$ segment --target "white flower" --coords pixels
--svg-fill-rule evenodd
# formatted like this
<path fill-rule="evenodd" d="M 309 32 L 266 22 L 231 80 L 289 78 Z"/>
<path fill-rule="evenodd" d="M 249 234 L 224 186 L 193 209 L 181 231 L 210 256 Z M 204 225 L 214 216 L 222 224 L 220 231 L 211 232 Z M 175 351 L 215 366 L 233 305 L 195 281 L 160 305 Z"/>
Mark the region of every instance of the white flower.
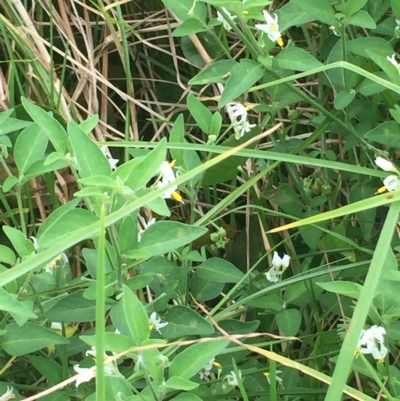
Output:
<path fill-rule="evenodd" d="M 235 135 L 236 139 L 237 139 L 241 138 L 244 134 L 250 132 L 251 129 L 257 125 L 255 124 L 249 124 L 249 122 L 247 121 L 242 121 L 235 125 L 234 124 Z"/>
<path fill-rule="evenodd" d="M 275 283 L 276 283 L 280 280 L 280 276 L 284 273 L 281 271 L 281 272 L 277 270 L 276 269 L 275 267 L 271 267 L 267 273 L 266 272 L 266 277 L 268 281 Z"/>
<path fill-rule="evenodd" d="M 39 250 L 38 249 L 38 241 L 36 237 L 32 236 L 30 238 L 32 241 L 35 251 Z"/>
<path fill-rule="evenodd" d="M 149 326 L 151 331 L 153 328 L 161 334 L 160 329 L 168 325 L 168 322 L 161 323 L 161 319 L 157 317 L 157 313 L 156 312 L 152 312 L 149 319 Z"/>
<path fill-rule="evenodd" d="M 158 187 L 161 188 L 176 180 L 175 174 L 172 168 L 175 163 L 169 163 L 166 161 L 164 161 L 161 166 L 158 172 L 161 174 L 161 180 L 157 182 Z M 182 197 L 177 191 L 177 185 L 175 185 L 165 191 L 162 195 L 163 198 L 173 198 L 177 201 L 182 202 Z"/>
<path fill-rule="evenodd" d="M 275 378 L 278 383 L 282 383 L 283 380 L 277 375 L 283 372 L 280 370 L 276 370 L 275 374 Z M 270 373 L 268 372 L 264 372 L 264 376 L 266 377 L 269 384 L 270 384 Z"/>
<path fill-rule="evenodd" d="M 263 10 L 264 17 L 266 22 L 266 24 L 255 24 L 256 29 L 258 29 L 266 33 L 268 37 L 272 42 L 276 42 L 281 46 L 283 46 L 283 41 L 281 37 L 281 32 L 279 31 L 278 18 L 278 17 L 275 13 L 274 18 L 265 10 Z"/>
<path fill-rule="evenodd" d="M 227 376 L 228 380 L 228 384 L 233 386 L 237 386 L 238 384 L 238 379 L 235 372 L 231 370 L 230 375 Z M 239 379 L 242 379 L 242 374 L 240 370 L 238 371 L 239 375 Z"/>
<path fill-rule="evenodd" d="M 247 120 L 247 108 L 243 105 L 240 103 L 239 103 L 232 102 L 227 105 L 232 113 L 233 116 L 236 117 L 240 117 L 238 121 L 238 124 Z"/>
<path fill-rule="evenodd" d="M 229 23 L 218 10 L 217 12 L 217 20 L 222 23 L 225 30 L 230 31 L 231 29 L 231 27 Z M 232 16 L 225 7 L 222 7 L 222 9 L 227 15 L 231 20 L 233 20 L 237 18 L 237 16 Z"/>
<path fill-rule="evenodd" d="M 65 253 L 62 253 L 59 255 L 46 265 L 45 270 L 48 273 L 53 274 L 53 270 L 57 267 L 57 262 L 63 261 L 62 262 L 65 264 L 69 263 L 68 257 L 67 257 Z"/>
<path fill-rule="evenodd" d="M 384 186 L 385 187 L 387 191 L 393 191 L 397 189 L 399 185 L 399 177 L 395 175 L 389 175 L 383 180 Z M 380 192 L 379 190 L 378 192 Z"/>
<path fill-rule="evenodd" d="M 278 270 L 282 268 L 284 270 L 289 266 L 290 260 L 290 256 L 289 256 L 286 254 L 284 254 L 283 258 L 280 258 L 277 252 L 275 250 L 274 255 L 272 261 L 272 265 Z"/>
<path fill-rule="evenodd" d="M 100 149 L 106 158 L 107 158 L 112 169 L 115 169 L 117 164 L 118 164 L 119 160 L 120 159 L 114 159 L 106 146 L 101 146 Z"/>
<path fill-rule="evenodd" d="M 201 380 L 203 380 L 210 375 L 211 371 L 213 367 L 214 366 L 220 369 L 221 367 L 220 363 L 216 362 L 215 359 L 216 358 L 212 358 L 204 367 L 199 373 L 199 376 Z"/>
<path fill-rule="evenodd" d="M 8 387 L 7 385 L 7 391 L 1 396 L 0 397 L 0 401 L 7 401 L 15 398 L 15 394 L 13 392 L 13 387 Z"/>
<path fill-rule="evenodd" d="M 62 323 L 58 322 L 52 322 L 51 325 L 51 329 L 56 330 L 62 331 Z"/>
<path fill-rule="evenodd" d="M 388 172 L 396 170 L 391 162 L 381 157 L 376 157 L 375 162 L 376 165 L 383 170 Z"/>
<path fill-rule="evenodd" d="M 78 363 L 77 365 L 74 365 L 74 369 L 78 374 L 78 376 L 76 380 L 76 387 L 78 387 L 81 383 L 90 381 L 94 376 L 94 371 L 93 369 L 85 368 L 80 368 Z"/>
<path fill-rule="evenodd" d="M 121 334 L 121 332 L 116 328 L 114 332 L 116 334 Z"/>
<path fill-rule="evenodd" d="M 92 349 L 86 351 L 85 355 L 88 356 L 90 355 L 94 357 L 95 359 L 96 357 L 96 351 L 95 347 L 90 348 Z"/>
<path fill-rule="evenodd" d="M 138 233 L 138 242 L 142 241 L 141 240 L 141 235 L 149 226 L 153 225 L 156 221 L 156 219 L 154 218 L 150 219 L 147 223 L 146 220 L 140 215 L 138 215 L 138 218 L 141 224 L 142 228 Z"/>
<path fill-rule="evenodd" d="M 360 337 L 358 341 L 357 348 L 361 353 L 366 354 L 372 354 L 373 358 L 379 361 L 384 359 L 388 351 L 384 344 L 384 336 L 386 333 L 385 329 L 381 326 L 373 325 L 372 327 L 366 330 L 362 330 Z"/>
<path fill-rule="evenodd" d="M 394 53 L 391 57 L 387 56 L 387 60 L 395 67 L 399 70 L 400 73 L 400 66 L 398 62 L 396 60 L 395 55 Z"/>

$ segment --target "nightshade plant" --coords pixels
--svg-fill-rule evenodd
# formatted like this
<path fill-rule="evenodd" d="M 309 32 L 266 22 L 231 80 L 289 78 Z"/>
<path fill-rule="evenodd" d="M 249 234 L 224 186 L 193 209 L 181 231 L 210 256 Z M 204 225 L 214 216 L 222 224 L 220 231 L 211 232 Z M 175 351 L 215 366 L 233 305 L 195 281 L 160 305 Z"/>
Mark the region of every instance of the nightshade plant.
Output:
<path fill-rule="evenodd" d="M 132 5 L 99 3 L 74 14 L 73 21 L 95 21 L 90 36 L 95 41 L 107 25 L 101 51 L 111 38 L 121 59 L 127 88 L 125 93 L 103 76 L 94 59 L 84 63 L 76 87 L 89 72 L 102 84 L 90 93 L 104 93 L 106 87 L 127 102 L 122 139 L 104 135 L 104 113 L 83 113 L 76 92 L 68 104 L 66 93 L 74 83 L 53 78 L 77 67 L 80 47 L 69 41 L 61 51 L 57 46 L 69 35 L 54 35 L 53 30 L 62 23 L 60 5 L 42 8 L 34 15 L 45 15 L 51 30 L 25 36 L 28 14 L 20 1 L 2 5 L 7 12 L 0 17 L 4 48 L 9 54 L 10 73 L 0 77 L 9 84 L 12 100 L 0 115 L 0 160 L 5 172 L 0 198 L 4 211 L 0 250 L 1 368 L 0 399 L 161 401 L 258 400 L 337 400 L 347 396 L 359 400 L 400 398 L 400 379 L 396 343 L 400 340 L 397 254 L 400 244 L 396 233 L 400 207 L 396 161 L 400 142 L 400 78 L 396 50 L 399 33 L 400 6 L 397 1 L 351 0 L 230 1 L 220 0 L 161 0 L 170 20 L 163 26 L 173 29 L 168 45 L 159 37 L 161 49 L 168 47 L 175 58 L 168 65 L 152 60 L 163 73 L 172 74 L 183 91 L 169 110 L 161 100 L 150 123 L 165 124 L 160 132 L 149 135 L 148 121 L 134 122 L 132 104 L 137 104 L 131 66 L 144 71 L 137 59 L 149 61 L 152 42 L 145 39 L 133 53 L 132 41 L 149 31 L 138 34 L 128 21 Z M 48 190 L 46 204 L 30 195 L 39 184 Z M 69 181 L 63 197 L 55 190 Z M 65 58 L 59 68 L 54 68 L 58 54 Z M 25 91 L 35 81 L 35 90 Z M 48 34 L 49 41 L 38 40 Z"/>

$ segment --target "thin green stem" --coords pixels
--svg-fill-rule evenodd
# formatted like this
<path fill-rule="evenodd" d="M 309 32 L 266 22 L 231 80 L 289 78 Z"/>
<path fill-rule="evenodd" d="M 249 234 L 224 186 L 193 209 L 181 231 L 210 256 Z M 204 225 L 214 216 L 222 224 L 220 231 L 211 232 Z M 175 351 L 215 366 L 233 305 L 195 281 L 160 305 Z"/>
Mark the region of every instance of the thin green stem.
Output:
<path fill-rule="evenodd" d="M 106 235 L 105 222 L 106 208 L 104 204 L 102 204 L 100 212 L 100 224 L 98 246 L 97 280 L 96 287 L 96 401 L 104 401 L 106 398 L 104 365 L 105 343 L 105 295 L 104 291 L 105 283 L 105 270 L 106 256 L 105 252 L 106 248 Z"/>

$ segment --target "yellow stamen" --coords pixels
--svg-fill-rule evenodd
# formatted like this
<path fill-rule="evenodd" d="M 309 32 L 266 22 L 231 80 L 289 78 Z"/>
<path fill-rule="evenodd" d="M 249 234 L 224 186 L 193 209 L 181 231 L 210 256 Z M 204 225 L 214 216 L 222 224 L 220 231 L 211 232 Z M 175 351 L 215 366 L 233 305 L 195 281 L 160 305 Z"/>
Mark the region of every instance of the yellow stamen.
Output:
<path fill-rule="evenodd" d="M 182 198 L 183 199 L 179 192 L 175 191 L 173 192 L 171 193 L 173 194 L 171 194 L 174 199 L 178 202 L 184 203 L 183 202 Z"/>
<path fill-rule="evenodd" d="M 222 366 L 219 362 L 215 361 L 214 360 L 213 365 L 217 368 L 221 368 Z"/>
<path fill-rule="evenodd" d="M 252 110 L 253 107 L 254 106 L 250 104 L 245 106 L 246 111 L 248 111 Z"/>
<path fill-rule="evenodd" d="M 51 269 L 57 268 L 56 267 L 56 263 L 52 262 L 51 261 L 48 265 L 47 263 L 47 267 Z"/>
<path fill-rule="evenodd" d="M 247 10 L 243 10 L 242 13 L 244 15 L 248 15 L 248 11 Z"/>
<path fill-rule="evenodd" d="M 149 329 L 151 332 L 154 328 L 155 327 L 154 324 L 150 324 L 149 327 Z"/>
<path fill-rule="evenodd" d="M 266 377 L 269 377 L 270 373 L 269 372 L 265 372 L 262 374 Z"/>
<path fill-rule="evenodd" d="M 384 186 L 380 187 L 377 191 L 377 193 L 381 194 L 382 193 L 383 193 L 387 191 L 387 188 Z"/>
<path fill-rule="evenodd" d="M 169 164 L 169 165 L 171 168 L 175 166 L 176 161 L 174 160 L 172 160 Z"/>
<path fill-rule="evenodd" d="M 278 29 L 277 25 L 275 23 L 271 23 L 270 25 L 270 29 L 273 31 L 277 31 Z"/>
<path fill-rule="evenodd" d="M 61 256 L 62 255 L 58 255 L 55 259 L 56 261 L 60 261 L 62 259 Z"/>
<path fill-rule="evenodd" d="M 281 47 L 285 46 L 284 45 L 284 43 L 282 37 L 280 37 L 277 41 L 278 45 Z"/>

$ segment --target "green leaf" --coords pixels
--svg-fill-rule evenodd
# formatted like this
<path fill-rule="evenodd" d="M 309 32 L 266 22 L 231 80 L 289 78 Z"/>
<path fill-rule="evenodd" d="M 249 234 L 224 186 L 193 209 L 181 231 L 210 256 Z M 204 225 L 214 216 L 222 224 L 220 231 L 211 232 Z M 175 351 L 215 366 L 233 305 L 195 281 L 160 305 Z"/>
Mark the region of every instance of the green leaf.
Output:
<path fill-rule="evenodd" d="M 74 209 L 80 201 L 79 199 L 75 199 L 55 209 L 40 225 L 37 234 L 38 239 L 47 231 L 52 229 L 58 225 L 61 220 L 62 216 L 69 211 Z"/>
<path fill-rule="evenodd" d="M 73 209 L 65 212 L 57 218 L 57 224 L 52 224 L 38 239 L 39 248 L 46 248 L 51 246 L 68 236 L 73 235 L 74 232 L 84 228 L 98 221 L 98 218 L 88 210 L 84 209 Z"/>
<path fill-rule="evenodd" d="M 258 62 L 248 59 L 241 59 L 239 64 L 232 67 L 231 74 L 226 83 L 225 87 L 218 104 L 218 107 L 221 108 L 244 93 L 254 84 L 264 76 L 264 68 Z"/>
<path fill-rule="evenodd" d="M 320 287 L 326 291 L 331 292 L 337 294 L 348 296 L 352 298 L 358 299 L 359 296 L 363 287 L 357 283 L 346 281 L 337 281 L 333 282 L 329 282 L 323 283 L 319 282 L 315 283 Z"/>
<path fill-rule="evenodd" d="M 22 302 L 18 300 L 10 294 L 4 289 L 0 287 L 0 310 L 10 313 L 11 315 L 19 326 L 23 326 L 29 319 L 34 319 L 38 316 L 28 308 L 28 304 Z"/>
<path fill-rule="evenodd" d="M 366 49 L 365 51 L 372 60 L 385 72 L 392 82 L 398 85 L 400 84 L 400 75 L 398 70 L 387 58 L 388 55 L 384 49 Z"/>
<path fill-rule="evenodd" d="M 217 111 L 213 114 L 210 126 L 210 135 L 213 135 L 218 136 L 220 132 L 222 125 L 222 117 L 221 113 Z"/>
<path fill-rule="evenodd" d="M 48 328 L 31 322 L 28 322 L 21 327 L 14 323 L 12 323 L 6 326 L 7 333 L 1 338 L 1 344 L 5 352 L 12 356 L 21 356 L 41 349 L 49 345 L 68 344 L 69 340 L 62 336 L 57 334 L 52 330 Z"/>
<path fill-rule="evenodd" d="M 45 313 L 45 316 L 51 321 L 61 321 L 65 323 L 78 322 L 89 322 L 95 320 L 95 303 L 83 297 L 84 290 L 79 290 L 62 298 Z"/>
<path fill-rule="evenodd" d="M 173 359 L 169 368 L 169 373 L 170 377 L 177 376 L 183 378 L 190 379 L 195 375 L 213 358 L 226 348 L 230 341 L 222 340 L 218 341 L 205 343 L 198 343 L 186 348 Z"/>
<path fill-rule="evenodd" d="M 174 123 L 171 130 L 170 135 L 170 142 L 177 143 L 186 143 L 184 135 L 185 134 L 184 127 L 184 121 L 183 114 L 179 114 Z M 174 149 L 170 148 L 170 153 L 173 160 L 176 160 L 177 164 L 179 165 L 183 164 L 184 160 L 184 149 Z"/>
<path fill-rule="evenodd" d="M 120 166 L 112 173 L 111 177 L 115 180 L 118 176 L 128 187 L 137 190 L 144 188 L 150 179 L 155 175 L 156 175 L 162 163 L 166 158 L 166 153 L 167 143 L 166 138 L 162 138 L 154 149 L 145 156 L 136 158 Z"/>
<path fill-rule="evenodd" d="M 291 0 L 291 3 L 297 6 L 315 20 L 320 21 L 329 25 L 337 25 L 338 21 L 335 17 L 335 12 L 330 4 L 329 0 L 317 0 L 319 1 L 311 0 Z"/>
<path fill-rule="evenodd" d="M 391 55 L 393 53 L 393 49 L 387 41 L 380 37 L 376 37 L 371 36 L 367 37 L 361 37 L 351 40 L 347 42 L 347 49 L 351 52 L 366 58 L 371 58 L 366 50 L 370 50 L 381 51 L 387 55 Z"/>
<path fill-rule="evenodd" d="M 387 146 L 391 148 L 400 148 L 400 129 L 398 124 L 394 121 L 385 121 L 373 129 L 367 132 L 364 137 L 370 141 L 382 144 Z"/>
<path fill-rule="evenodd" d="M 16 260 L 16 257 L 13 251 L 9 248 L 3 245 L 0 245 L 0 262 L 3 262 L 9 264 L 14 264 Z"/>
<path fill-rule="evenodd" d="M 87 135 L 92 132 L 92 131 L 97 125 L 99 120 L 99 116 L 96 114 L 94 114 L 79 124 L 79 126 L 83 132 Z"/>
<path fill-rule="evenodd" d="M 201 278 L 206 281 L 213 281 L 223 283 L 237 283 L 243 278 L 244 274 L 232 264 L 229 262 L 227 260 L 215 257 L 211 257 L 201 264 L 196 268 L 196 272 L 199 276 Z"/>
<path fill-rule="evenodd" d="M 93 187 L 107 188 L 112 189 L 116 189 L 120 188 L 120 186 L 115 180 L 108 176 L 101 175 L 91 176 L 93 177 L 82 178 L 77 181 L 86 186 Z"/>
<path fill-rule="evenodd" d="M 191 393 L 180 393 L 180 394 L 170 400 L 171 401 L 204 401 L 196 395 Z"/>
<path fill-rule="evenodd" d="M 349 0 L 345 3 L 344 10 L 344 14 L 347 16 L 345 17 L 350 17 L 355 13 L 361 9 L 368 1 L 369 0 Z"/>
<path fill-rule="evenodd" d="M 45 152 L 48 144 L 48 138 L 43 129 L 42 129 L 36 124 L 32 124 L 26 128 L 19 134 L 14 147 L 14 159 L 19 171 L 20 176 L 24 175 L 30 166 L 37 161 L 43 158 Z"/>
<path fill-rule="evenodd" d="M 1 123 L 0 134 L 1 135 L 5 135 L 9 133 L 14 132 L 27 127 L 33 123 L 30 121 L 25 121 L 9 117 L 5 122 Z"/>
<path fill-rule="evenodd" d="M 181 377 L 173 376 L 168 379 L 166 383 L 166 387 L 170 389 L 188 391 L 192 390 L 198 387 L 200 383 L 196 383 Z"/>
<path fill-rule="evenodd" d="M 165 5 L 181 20 L 184 21 L 190 18 L 196 19 L 203 23 L 204 23 L 206 16 L 207 12 L 206 8 L 204 4 L 199 2 L 194 2 L 191 0 L 162 0 Z"/>
<path fill-rule="evenodd" d="M 197 19 L 193 18 L 189 18 L 186 20 L 179 26 L 173 31 L 172 36 L 175 37 L 180 37 L 207 31 L 207 29 L 204 25 L 204 23 Z"/>
<path fill-rule="evenodd" d="M 336 110 L 340 110 L 345 108 L 346 107 L 354 100 L 356 92 L 354 90 L 346 91 L 344 90 L 340 90 L 335 97 L 334 102 L 334 106 Z"/>
<path fill-rule="evenodd" d="M 106 352 L 110 352 L 119 353 L 135 347 L 135 343 L 127 336 L 122 334 L 118 334 L 114 332 L 104 332 L 104 348 Z M 91 347 L 96 345 L 96 335 L 83 335 L 78 337 Z"/>
<path fill-rule="evenodd" d="M 301 324 L 302 318 L 301 313 L 296 309 L 283 309 L 276 314 L 275 318 L 280 331 L 284 336 L 295 336 L 298 332 Z"/>
<path fill-rule="evenodd" d="M 26 257 L 31 255 L 35 250 L 33 243 L 25 237 L 25 235 L 20 231 L 12 227 L 8 226 L 3 226 L 3 230 L 6 235 L 12 244 L 16 251 L 20 257 Z"/>
<path fill-rule="evenodd" d="M 64 128 L 56 119 L 40 107 L 33 104 L 29 102 L 26 98 L 22 97 L 21 100 L 23 105 L 25 109 L 32 119 L 39 127 L 43 129 L 46 134 L 56 150 L 57 151 L 63 154 L 66 154 L 67 148 L 67 135 Z"/>
<path fill-rule="evenodd" d="M 10 110 L 6 110 L 0 113 L 0 124 L 2 124 L 13 114 L 14 110 L 15 109 L 8 109 Z M 2 134 L 0 130 L 0 135 Z"/>
<path fill-rule="evenodd" d="M 111 167 L 109 162 L 98 146 L 84 132 L 75 121 L 71 120 L 68 124 L 68 132 L 72 146 L 74 150 L 74 154 L 77 159 L 79 166 L 79 170 L 82 177 L 89 177 L 99 175 L 111 176 Z"/>
<path fill-rule="evenodd" d="M 189 335 L 208 335 L 214 332 L 213 326 L 196 312 L 188 307 L 180 305 L 176 305 L 171 307 L 168 311 L 166 318 L 169 324 L 163 328 L 163 338 L 177 338 Z"/>
<path fill-rule="evenodd" d="M 190 282 L 190 289 L 192 294 L 198 302 L 208 301 L 214 299 L 221 294 L 224 288 L 225 284 L 219 282 L 202 280 L 197 273 L 192 275 Z"/>
<path fill-rule="evenodd" d="M 54 359 L 47 357 L 40 356 L 34 355 L 28 355 L 28 359 L 32 364 L 40 373 L 43 376 L 49 381 L 51 385 L 55 385 L 59 383 L 63 380 L 63 369 L 61 365 L 57 363 Z"/>
<path fill-rule="evenodd" d="M 122 303 L 123 307 L 124 317 L 126 321 L 129 328 L 131 337 L 136 345 L 140 346 L 139 345 L 150 337 L 149 320 L 148 316 L 144 307 L 142 303 L 128 286 L 124 285 Z"/>
<path fill-rule="evenodd" d="M 295 47 L 288 47 L 282 51 L 274 58 L 274 62 L 277 68 L 282 69 L 292 70 L 299 71 L 307 71 L 311 69 L 317 68 L 322 66 L 323 64 L 310 54 L 301 48 Z"/>
<path fill-rule="evenodd" d="M 212 114 L 210 110 L 204 105 L 190 92 L 187 98 L 187 105 L 190 112 L 192 116 L 195 120 L 199 127 L 204 133 L 209 134 L 210 132 L 210 127 L 212 118 Z"/>
<path fill-rule="evenodd" d="M 3 192 L 9 192 L 12 188 L 12 187 L 20 182 L 18 178 L 12 175 L 6 178 L 2 185 Z"/>
<path fill-rule="evenodd" d="M 369 15 L 367 11 L 363 10 L 359 10 L 361 11 L 356 12 L 353 16 L 347 19 L 347 24 L 362 27 L 368 29 L 376 29 L 376 24 L 373 18 Z"/>
<path fill-rule="evenodd" d="M 279 19 L 279 26 L 282 33 L 293 26 L 299 26 L 307 23 L 313 21 L 314 18 L 307 13 L 307 11 L 290 1 L 276 11 Z"/>
<path fill-rule="evenodd" d="M 230 73 L 233 67 L 239 63 L 233 60 L 219 60 L 206 67 L 195 76 L 189 80 L 188 85 L 205 85 L 209 83 L 225 83 L 227 77 Z"/>
<path fill-rule="evenodd" d="M 397 19 L 400 19 L 400 4 L 398 0 L 391 0 L 391 3 L 392 11 L 394 15 Z"/>
<path fill-rule="evenodd" d="M 126 256 L 129 258 L 136 258 L 141 255 L 158 256 L 175 250 L 178 248 L 188 244 L 205 234 L 208 230 L 204 227 L 200 227 L 188 225 L 179 222 L 171 221 L 159 221 L 152 225 L 144 231 L 141 241 L 137 249 L 127 253 Z"/>

